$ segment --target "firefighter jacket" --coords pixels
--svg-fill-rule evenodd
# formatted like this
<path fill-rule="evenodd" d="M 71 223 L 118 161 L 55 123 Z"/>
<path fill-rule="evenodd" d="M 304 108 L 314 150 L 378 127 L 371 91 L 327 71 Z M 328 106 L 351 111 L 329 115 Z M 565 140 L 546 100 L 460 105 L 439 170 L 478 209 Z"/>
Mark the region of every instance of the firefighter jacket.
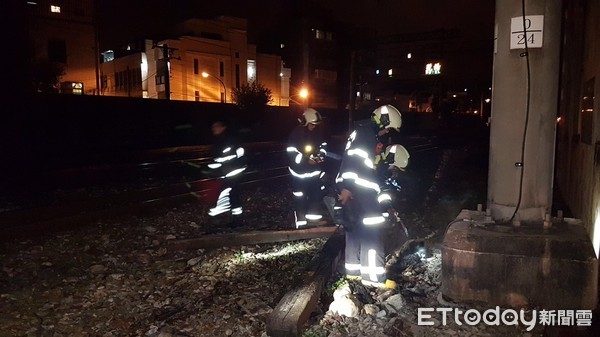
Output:
<path fill-rule="evenodd" d="M 380 182 L 376 175 L 375 168 L 376 147 L 378 143 L 377 136 L 378 127 L 376 123 L 370 119 L 359 121 L 355 124 L 355 128 L 349 137 L 345 148 L 339 172 L 336 178 L 336 183 L 339 190 L 346 189 L 350 191 L 354 200 L 353 205 L 360 208 L 358 221 L 361 221 L 363 225 L 376 225 L 384 222 L 385 220 L 382 215 L 377 199 L 380 189 Z"/>
<path fill-rule="evenodd" d="M 294 178 L 302 179 L 315 178 L 322 176 L 322 169 L 321 165 L 310 165 L 308 160 L 312 159 L 318 162 L 322 161 L 326 153 L 327 144 L 322 135 L 320 129 L 309 131 L 306 127 L 299 125 L 291 133 L 288 140 L 287 154 L 289 159 L 289 169 Z"/>
<path fill-rule="evenodd" d="M 241 143 L 239 143 L 237 139 L 227 131 L 225 131 L 220 135 L 216 136 L 213 145 L 212 152 L 213 160 L 207 165 L 222 178 L 229 178 L 238 177 L 247 167 L 247 160 L 245 154 L 245 150 Z"/>

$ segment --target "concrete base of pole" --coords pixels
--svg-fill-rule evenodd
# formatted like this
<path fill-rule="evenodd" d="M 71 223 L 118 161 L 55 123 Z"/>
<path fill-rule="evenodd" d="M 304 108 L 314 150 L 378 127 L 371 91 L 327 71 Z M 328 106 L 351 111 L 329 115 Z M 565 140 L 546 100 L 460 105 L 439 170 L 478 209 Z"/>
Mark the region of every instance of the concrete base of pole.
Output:
<path fill-rule="evenodd" d="M 442 293 L 446 298 L 456 302 L 473 302 L 496 306 L 517 308 L 528 307 L 538 307 L 548 309 L 594 309 L 597 303 L 598 285 L 598 262 L 591 242 L 580 220 L 566 218 L 561 220 L 555 219 L 551 228 L 544 231 L 543 224 L 514 227 L 497 225 L 493 222 L 485 222 L 485 213 L 468 210 L 463 210 L 456 219 L 449 225 L 444 237 L 442 247 Z"/>

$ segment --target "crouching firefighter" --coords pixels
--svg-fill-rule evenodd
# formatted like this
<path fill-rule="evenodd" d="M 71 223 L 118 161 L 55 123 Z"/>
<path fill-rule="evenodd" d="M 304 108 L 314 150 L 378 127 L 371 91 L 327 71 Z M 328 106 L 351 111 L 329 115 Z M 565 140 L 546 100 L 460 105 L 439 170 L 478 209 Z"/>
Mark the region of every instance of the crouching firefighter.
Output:
<path fill-rule="evenodd" d="M 221 120 L 213 122 L 211 129 L 214 137 L 213 150 L 213 157 L 212 162 L 207 166 L 214 171 L 221 181 L 221 185 L 217 201 L 215 206 L 209 210 L 208 214 L 212 217 L 228 213 L 232 214 L 232 222 L 237 224 L 243 211 L 239 186 L 238 187 L 241 174 L 247 167 L 247 165 L 244 148 L 232 134 L 227 129 L 227 125 Z"/>
<path fill-rule="evenodd" d="M 292 189 L 294 204 L 294 215 L 296 228 L 306 227 L 309 221 L 316 222 L 322 219 L 321 209 L 322 197 L 325 187 L 322 179 L 325 173 L 323 167 L 327 144 L 319 126 L 322 121 L 321 115 L 315 109 L 309 108 L 304 111 L 300 120 L 300 124 L 293 130 L 288 139 L 287 153 L 289 158 L 289 169 L 292 179 Z"/>
<path fill-rule="evenodd" d="M 383 211 L 383 215 L 393 224 L 398 223 L 403 226 L 406 234 L 407 232 L 398 215 L 397 206 L 401 187 L 398 183 L 399 175 L 406 170 L 410 156 L 405 147 L 399 144 L 393 144 L 388 146 L 385 150 L 376 155 L 375 164 L 375 170 L 380 186 L 380 192 L 378 196 L 378 201 Z"/>
<path fill-rule="evenodd" d="M 361 280 L 363 284 L 380 288 L 396 288 L 396 283 L 392 280 L 387 278 L 385 267 L 385 260 L 384 241 L 382 236 L 386 220 L 383 216 L 381 206 L 378 201 L 378 196 L 380 192 L 380 183 L 375 170 L 376 150 L 378 142 L 378 133 L 385 128 L 399 128 L 401 124 L 401 116 L 397 109 L 390 105 L 380 107 L 374 111 L 370 119 L 355 122 L 355 127 L 348 139 L 338 174 L 336 178 L 336 186 L 339 191 L 338 200 L 342 207 L 342 224 L 346 231 L 345 269 L 347 277 Z"/>

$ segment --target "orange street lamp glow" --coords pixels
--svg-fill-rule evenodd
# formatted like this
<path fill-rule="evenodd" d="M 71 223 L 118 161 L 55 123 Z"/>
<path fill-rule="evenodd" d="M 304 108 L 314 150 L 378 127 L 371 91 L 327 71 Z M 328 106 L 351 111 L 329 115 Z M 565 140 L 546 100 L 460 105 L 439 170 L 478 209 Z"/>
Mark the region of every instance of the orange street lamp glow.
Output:
<path fill-rule="evenodd" d="M 306 99 L 308 96 L 308 90 L 305 88 L 304 88 L 300 90 L 299 94 L 301 98 Z"/>
<path fill-rule="evenodd" d="M 221 102 L 224 103 L 226 103 L 227 91 L 226 87 L 223 81 L 217 77 L 208 73 L 203 71 L 202 74 L 201 72 L 202 77 L 206 78 L 210 76 L 211 77 L 215 79 L 222 85 L 224 93 L 223 92 L 223 97 L 221 98 Z"/>

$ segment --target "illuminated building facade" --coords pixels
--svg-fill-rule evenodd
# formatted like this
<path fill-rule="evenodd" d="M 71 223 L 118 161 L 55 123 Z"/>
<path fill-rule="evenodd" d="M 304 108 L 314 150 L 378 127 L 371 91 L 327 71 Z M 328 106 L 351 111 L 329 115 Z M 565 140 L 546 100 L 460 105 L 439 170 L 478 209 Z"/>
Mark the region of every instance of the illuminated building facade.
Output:
<path fill-rule="evenodd" d="M 98 80 L 97 75 L 98 60 L 97 35 L 94 0 L 36 0 L 26 2 L 27 36 L 29 43 L 29 52 L 27 56 L 30 68 L 33 73 L 41 72 L 50 67 L 58 67 L 63 69 L 64 73 L 59 79 L 59 84 L 55 89 L 60 92 L 78 94 L 95 94 Z"/>
<path fill-rule="evenodd" d="M 234 89 L 255 81 L 272 91 L 272 105 L 282 105 L 282 97 L 289 97 L 289 86 L 290 70 L 283 67 L 281 56 L 256 52 L 256 45 L 247 43 L 247 19 L 222 16 L 211 20 L 189 19 L 175 26 L 166 38 L 150 39 L 127 45 L 123 50 L 107 51 L 103 52 L 103 61 L 100 66 L 102 95 L 208 102 L 232 102 L 231 95 Z"/>

